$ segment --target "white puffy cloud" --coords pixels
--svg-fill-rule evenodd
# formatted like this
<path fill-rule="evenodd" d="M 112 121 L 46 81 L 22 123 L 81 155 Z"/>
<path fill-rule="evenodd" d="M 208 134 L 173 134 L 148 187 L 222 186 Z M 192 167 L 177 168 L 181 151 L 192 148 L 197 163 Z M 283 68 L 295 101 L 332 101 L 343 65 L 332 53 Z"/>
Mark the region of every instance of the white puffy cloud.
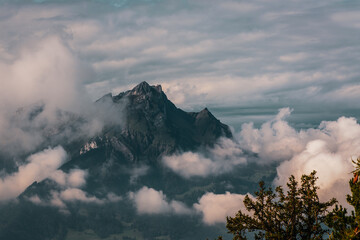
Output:
<path fill-rule="evenodd" d="M 0 200 L 9 200 L 15 198 L 27 188 L 31 184 L 36 181 L 41 181 L 49 177 L 66 161 L 67 155 L 64 149 L 60 146 L 52 149 L 51 148 L 43 150 L 42 152 L 39 152 L 28 157 L 26 163 L 23 165 L 19 166 L 18 171 L 4 177 L 0 181 Z"/>
<path fill-rule="evenodd" d="M 57 170 L 48 178 L 59 184 L 60 190 L 51 190 L 51 196 L 49 200 L 42 199 L 37 195 L 32 196 L 27 199 L 35 204 L 58 207 L 62 211 L 67 212 L 67 207 L 66 203 L 68 202 L 81 201 L 79 202 L 102 204 L 112 202 L 117 202 L 122 200 L 122 197 L 110 192 L 103 198 L 98 198 L 89 194 L 80 188 L 86 184 L 86 179 L 88 175 L 88 171 L 80 169 L 71 169 L 68 174 L 61 170 Z"/>
<path fill-rule="evenodd" d="M 184 214 L 190 214 L 191 210 L 184 204 L 181 202 L 173 200 L 169 202 L 166 197 L 166 196 L 162 191 L 158 191 L 152 188 L 149 188 L 145 186 L 136 192 L 130 192 L 129 195 L 130 198 L 134 203 L 139 214 L 163 214 L 167 213 Z"/>
<path fill-rule="evenodd" d="M 45 201 L 42 199 L 38 199 L 37 196 L 32 196 L 32 197 L 28 199 L 35 204 L 49 206 L 51 206 L 59 208 L 60 212 L 66 213 L 70 213 L 69 212 L 67 208 L 67 202 L 81 202 L 88 203 L 103 204 L 108 200 L 106 199 L 100 199 L 94 196 L 91 196 L 82 190 L 77 188 L 68 188 L 59 192 L 57 191 L 52 191 L 51 193 L 51 197 L 49 201 Z"/>
<path fill-rule="evenodd" d="M 240 133 L 236 136 L 242 149 L 259 154 L 255 161 L 260 164 L 266 164 L 274 162 L 278 162 L 281 164 L 277 168 L 277 176 L 274 181 L 274 185 L 281 185 L 286 186 L 289 176 L 294 175 L 299 181 L 302 174 L 308 174 L 316 169 L 318 178 L 317 184 L 320 188 L 319 195 L 323 202 L 333 197 L 337 198 L 341 204 L 348 206 L 346 199 L 346 195 L 350 190 L 348 184 L 349 179 L 352 177 L 350 173 L 353 169 L 351 159 L 356 159 L 360 152 L 360 126 L 355 118 L 340 117 L 337 121 L 323 121 L 318 128 L 311 128 L 304 130 L 295 130 L 285 119 L 292 113 L 289 108 L 279 109 L 278 115 L 264 124 L 259 128 L 255 128 L 252 123 L 244 124 Z M 209 224 L 224 221 L 225 217 L 234 213 L 238 209 L 244 209 L 240 206 L 243 199 L 243 195 L 235 195 L 228 193 L 224 195 L 216 195 L 212 193 L 208 193 L 201 198 L 197 204 L 194 204 L 194 208 L 198 211 L 203 213 L 204 221 Z M 193 162 L 192 167 L 176 167 L 184 172 L 177 171 L 184 176 L 189 176 L 194 173 L 204 172 L 210 161 L 199 158 L 199 154 L 189 154 Z M 224 199 L 238 199 L 239 205 L 232 205 L 221 202 Z M 182 158 L 183 162 L 176 163 L 181 166 L 190 164 L 186 158 Z M 227 206 L 233 206 L 230 211 L 227 210 Z M 199 170 L 196 166 L 202 166 Z M 189 169 L 187 173 L 184 169 Z M 219 207 L 216 207 L 220 201 Z"/>
<path fill-rule="evenodd" d="M 60 198 L 64 200 L 65 201 L 80 201 L 84 202 L 101 204 L 105 202 L 93 196 L 87 196 L 87 195 L 83 190 L 76 188 L 69 188 L 61 192 L 60 193 Z"/>
<path fill-rule="evenodd" d="M 291 173 L 299 179 L 302 174 L 309 174 L 312 170 L 316 170 L 319 178 L 318 183 L 320 188 L 319 195 L 323 201 L 335 196 L 341 204 L 347 205 L 346 200 L 346 194 L 350 192 L 348 181 L 352 177 L 350 173 L 354 168 L 350 159 L 356 159 L 360 152 L 360 126 L 354 118 L 341 117 L 336 121 L 325 121 L 320 124 L 320 128 L 317 130 L 328 136 L 327 138 L 316 138 L 306 143 L 305 149 L 293 155 L 288 161 L 284 161 L 277 169 L 277 177 L 273 183 L 284 185 Z"/>
<path fill-rule="evenodd" d="M 221 138 L 215 145 L 213 148 L 209 148 L 204 151 L 204 153 L 185 152 L 183 153 L 163 157 L 163 161 L 164 165 L 168 167 L 175 172 L 186 178 L 197 176 L 205 177 L 212 174 L 216 175 L 231 171 L 236 166 L 246 163 L 246 159 L 243 157 L 243 153 L 239 146 L 236 142 L 231 139 Z"/>
<path fill-rule="evenodd" d="M 290 126 L 286 119 L 290 115 L 292 111 L 290 108 L 282 108 L 276 116 L 271 120 L 266 122 L 259 128 L 255 128 L 253 122 L 243 124 L 240 133 L 236 136 L 242 149 L 259 154 L 258 163 L 267 163 L 275 161 L 279 162 L 290 159 L 290 158 L 304 149 L 308 141 L 315 139 L 329 139 L 329 136 L 325 132 L 318 129 L 310 129 L 297 131 L 297 130 Z"/>
<path fill-rule="evenodd" d="M 83 186 L 86 182 L 85 178 L 87 174 L 87 172 L 83 170 L 79 169 L 75 169 L 70 171 L 68 178 L 69 185 L 73 187 L 79 187 Z"/>
<path fill-rule="evenodd" d="M 53 173 L 49 178 L 53 180 L 59 184 L 63 186 L 76 187 L 80 187 L 86 184 L 86 180 L 87 174 L 88 174 L 86 170 L 78 169 L 73 169 L 68 173 L 66 173 L 61 170 L 58 170 Z"/>
<path fill-rule="evenodd" d="M 243 212 L 248 213 L 243 203 L 244 199 L 246 195 L 238 194 L 227 192 L 224 194 L 216 194 L 209 192 L 201 197 L 198 202 L 193 205 L 196 211 L 202 214 L 203 218 L 203 222 L 206 224 L 211 225 L 218 223 L 226 223 L 226 216 L 232 216 L 233 218 L 240 209 Z M 252 197 L 251 195 L 248 196 Z"/>
<path fill-rule="evenodd" d="M 243 202 L 245 195 L 227 192 L 224 194 L 216 194 L 209 192 L 203 195 L 198 201 L 198 203 L 193 204 L 192 208 L 187 207 L 183 202 L 173 200 L 169 201 L 163 192 L 145 186 L 136 192 L 130 192 L 129 197 L 134 203 L 138 213 L 141 214 L 183 214 L 200 214 L 204 223 L 208 225 L 212 225 L 218 223 L 222 223 L 226 222 L 226 216 L 234 216 L 239 210 L 248 213 L 244 206 Z M 253 197 L 249 194 L 252 199 Z"/>
<path fill-rule="evenodd" d="M 110 192 L 103 198 L 98 198 L 89 194 L 80 188 L 86 186 L 86 179 L 88 175 L 88 171 L 81 169 L 72 169 L 67 173 L 61 170 L 55 170 L 46 177 L 54 181 L 58 184 L 59 190 L 53 190 L 50 192 L 51 196 L 50 199 L 43 199 L 36 195 L 28 197 L 28 200 L 34 204 L 58 207 L 61 211 L 67 212 L 67 207 L 66 203 L 68 202 L 81 201 L 79 202 L 102 204 L 112 202 L 117 202 L 122 200 L 122 197 Z"/>
<path fill-rule="evenodd" d="M 163 162 L 164 160 L 165 165 L 174 171 L 185 177 L 198 176 L 206 176 L 216 168 L 216 164 L 210 159 L 205 157 L 198 153 L 186 152 L 179 155 L 169 156 L 164 157 Z"/>
<path fill-rule="evenodd" d="M 328 200 L 333 197 L 334 197 L 342 204 L 346 205 L 346 196 L 350 191 L 348 184 L 348 182 L 351 177 L 350 172 L 354 169 L 350 159 L 350 156 L 346 154 L 344 155 L 338 152 L 332 152 L 326 141 L 320 140 L 315 140 L 308 143 L 305 150 L 294 156 L 291 160 L 283 162 L 277 169 L 277 177 L 274 182 L 277 185 L 285 185 L 291 173 L 293 175 L 299 180 L 302 175 L 311 173 L 314 170 L 316 170 L 318 179 L 317 184 L 320 188 L 318 192 L 321 200 Z"/>
<path fill-rule="evenodd" d="M 273 119 L 265 123 L 259 128 L 254 128 L 253 124 L 244 124 L 241 131 L 238 136 L 241 147 L 246 150 L 251 151 L 259 155 L 256 161 L 261 164 L 270 163 L 276 161 L 280 163 L 277 169 L 277 176 L 273 183 L 277 185 L 285 185 L 290 175 L 294 175 L 298 180 L 304 174 L 308 174 L 314 170 L 317 171 L 319 189 L 319 194 L 322 200 L 326 200 L 333 196 L 337 198 L 341 203 L 346 205 L 345 197 L 349 191 L 348 182 L 351 177 L 350 173 L 353 169 L 351 158 L 356 159 L 360 152 L 360 126 L 355 118 L 340 117 L 337 121 L 323 121 L 318 128 L 311 128 L 304 130 L 297 130 L 290 126 L 284 119 L 291 113 L 290 108 L 285 108 L 280 110 L 278 115 Z"/>
<path fill-rule="evenodd" d="M 31 196 L 28 200 L 35 204 L 49 206 L 57 207 L 62 212 L 67 212 L 67 202 L 79 202 L 99 204 L 104 204 L 108 203 L 121 201 L 123 199 L 122 197 L 110 192 L 104 198 L 99 198 L 90 194 L 79 188 L 69 187 L 59 191 L 51 191 L 51 198 L 48 200 L 40 199 L 37 195 Z"/>

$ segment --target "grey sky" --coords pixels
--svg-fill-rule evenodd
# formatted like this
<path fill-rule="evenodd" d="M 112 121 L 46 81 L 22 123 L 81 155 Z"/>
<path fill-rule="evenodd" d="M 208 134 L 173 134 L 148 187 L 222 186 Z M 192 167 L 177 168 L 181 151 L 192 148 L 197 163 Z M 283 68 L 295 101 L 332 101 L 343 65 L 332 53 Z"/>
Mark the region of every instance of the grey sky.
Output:
<path fill-rule="evenodd" d="M 32 2 L 20 1 L 2 1 L 0 9 L 0 62 L 10 65 L 17 61 L 25 51 L 31 52 L 44 39 L 55 36 L 71 53 L 87 73 L 79 80 L 93 101 L 108 92 L 117 93 L 130 88 L 143 80 L 153 84 L 162 84 L 169 98 L 180 107 L 190 110 L 208 106 L 215 108 L 232 107 L 232 114 L 240 109 L 257 107 L 271 110 L 272 116 L 278 108 L 288 106 L 299 112 L 305 113 L 312 112 L 311 116 L 315 118 L 334 118 L 349 113 L 358 117 L 358 105 L 360 98 L 360 70 L 358 66 L 360 55 L 360 4 L 355 1 L 326 0 L 322 1 L 294 0 L 290 1 L 280 0 L 267 1 L 263 0 L 248 1 L 226 0 L 164 1 L 139 0 L 85 1 L 37 0 Z M 221 116 L 235 124 L 240 115 L 225 115 Z M 322 111 L 322 117 L 315 115 Z M 227 111 L 217 110 L 220 114 Z"/>

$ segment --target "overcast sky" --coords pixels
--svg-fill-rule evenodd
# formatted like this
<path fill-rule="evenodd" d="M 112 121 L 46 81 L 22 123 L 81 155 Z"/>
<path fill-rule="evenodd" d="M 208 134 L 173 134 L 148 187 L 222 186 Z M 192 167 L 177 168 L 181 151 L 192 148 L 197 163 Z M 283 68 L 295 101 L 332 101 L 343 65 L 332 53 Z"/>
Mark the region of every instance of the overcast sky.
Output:
<path fill-rule="evenodd" d="M 317 1 L 301 0 L 256 0 L 250 1 L 228 0 L 197 0 L 193 1 L 181 0 L 95 0 L 89 1 L 71 0 L 15 0 L 0 0 L 0 69 L 2 86 L 8 86 L 7 82 L 12 81 L 12 87 L 5 90 L 7 96 L 18 96 L 28 81 L 32 87 L 35 81 L 39 84 L 46 79 L 53 90 L 54 95 L 63 82 L 76 88 L 75 94 L 87 94 L 92 101 L 109 92 L 116 94 L 132 87 L 142 81 L 162 85 L 169 98 L 180 107 L 189 110 L 199 110 L 205 106 L 212 107 L 222 120 L 232 125 L 249 120 L 266 120 L 266 116 L 274 115 L 279 107 L 293 107 L 298 126 L 305 127 L 311 118 L 317 123 L 323 120 L 334 120 L 343 115 L 357 117 L 360 97 L 360 70 L 359 66 L 360 50 L 360 5 L 358 1 L 322 0 Z M 20 72 L 24 80 L 19 82 L 15 72 Z M 40 67 L 46 64 L 53 67 L 45 71 Z M 29 97 L 25 102 L 40 100 Z M 24 58 L 29 63 L 23 66 Z M 35 96 L 45 95 L 37 92 Z"/>

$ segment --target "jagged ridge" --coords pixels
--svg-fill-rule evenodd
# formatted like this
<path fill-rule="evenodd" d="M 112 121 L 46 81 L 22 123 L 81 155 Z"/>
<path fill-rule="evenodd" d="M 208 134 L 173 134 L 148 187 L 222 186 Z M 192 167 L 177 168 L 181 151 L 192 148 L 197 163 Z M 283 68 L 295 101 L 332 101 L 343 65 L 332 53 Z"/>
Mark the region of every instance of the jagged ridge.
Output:
<path fill-rule="evenodd" d="M 144 158 L 151 159 L 155 159 L 164 154 L 170 154 L 177 150 L 194 150 L 202 145 L 211 145 L 215 143 L 216 139 L 222 136 L 231 138 L 232 134 L 227 125 L 223 124 L 211 114 L 211 112 L 206 108 L 197 113 L 191 112 L 186 112 L 178 108 L 167 98 L 160 85 L 155 86 L 151 86 L 146 82 L 142 82 L 131 90 L 123 92 L 116 96 L 106 95 L 96 102 L 101 102 L 110 100 L 115 103 L 127 102 L 126 109 L 126 127 L 120 130 L 116 128 L 108 128 L 105 135 L 108 139 L 112 139 L 116 138 L 117 146 L 120 141 L 122 146 L 128 149 L 128 154 L 131 153 L 133 159 L 139 159 Z"/>

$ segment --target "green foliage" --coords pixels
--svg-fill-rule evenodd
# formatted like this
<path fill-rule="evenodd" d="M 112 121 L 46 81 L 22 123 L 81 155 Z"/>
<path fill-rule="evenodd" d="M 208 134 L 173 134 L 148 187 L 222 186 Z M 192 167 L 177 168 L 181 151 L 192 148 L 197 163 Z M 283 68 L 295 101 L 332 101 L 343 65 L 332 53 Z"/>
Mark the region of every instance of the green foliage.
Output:
<path fill-rule="evenodd" d="M 340 206 L 336 206 L 334 210 L 328 215 L 326 222 L 329 227 L 333 229 L 329 239 L 353 240 L 360 239 L 360 183 L 358 179 L 360 172 L 360 158 L 357 158 L 356 162 L 352 161 L 355 165 L 355 170 L 351 173 L 354 173 L 354 177 L 349 181 L 351 191 L 351 195 L 347 195 L 347 202 L 354 207 L 354 211 L 352 211 L 350 215 L 347 213 L 347 209 Z"/>
<path fill-rule="evenodd" d="M 246 235 L 252 233 L 255 239 L 276 239 L 280 240 L 299 239 L 322 239 L 323 235 L 330 230 L 324 228 L 324 222 L 328 213 L 328 208 L 332 206 L 336 203 L 335 199 L 325 202 L 320 202 L 317 193 L 318 188 L 315 184 L 317 179 L 315 170 L 309 175 L 302 175 L 300 184 L 296 181 L 294 176 L 291 176 L 287 184 L 288 189 L 285 193 L 282 187 L 276 187 L 275 192 L 270 188 L 266 189 L 263 181 L 259 183 L 260 190 L 255 193 L 255 200 L 247 195 L 244 200 L 244 204 L 248 213 L 243 212 L 240 210 L 235 217 L 227 217 L 227 228 L 234 236 L 233 240 L 240 240 L 247 239 Z"/>

